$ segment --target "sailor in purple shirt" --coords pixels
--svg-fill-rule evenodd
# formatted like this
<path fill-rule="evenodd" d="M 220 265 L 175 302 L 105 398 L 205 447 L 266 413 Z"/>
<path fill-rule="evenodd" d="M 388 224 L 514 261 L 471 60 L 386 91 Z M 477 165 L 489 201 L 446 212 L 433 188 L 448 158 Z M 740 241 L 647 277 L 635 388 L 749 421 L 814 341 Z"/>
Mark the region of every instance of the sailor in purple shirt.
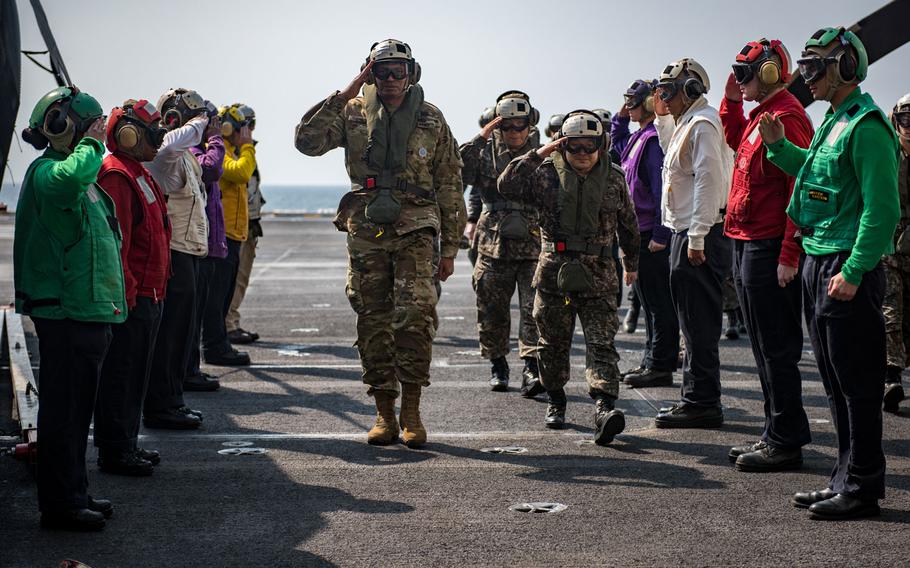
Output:
<path fill-rule="evenodd" d="M 196 315 L 192 332 L 192 344 L 188 358 L 186 378 L 184 384 L 184 391 L 213 391 L 220 387 L 219 381 L 212 376 L 200 370 L 200 339 L 202 319 L 208 299 L 208 291 L 214 266 L 215 259 L 224 259 L 227 255 L 225 225 L 219 180 L 222 174 L 225 148 L 221 134 L 221 122 L 216 110 L 215 116 L 211 117 L 209 127 L 203 140 L 199 145 L 191 149 L 202 169 L 202 179 L 205 185 L 206 197 L 206 214 L 208 221 L 208 255 L 200 260 L 196 284 L 197 294 Z"/>
<path fill-rule="evenodd" d="M 661 169 L 664 157 L 654 124 L 654 91 L 656 83 L 637 79 L 624 93 L 625 105 L 612 117 L 611 132 L 614 147 L 619 153 L 637 215 L 641 239 L 639 277 L 634 286 L 645 314 L 646 340 L 641 366 L 624 374 L 624 382 L 632 387 L 670 386 L 673 381 L 673 372 L 676 368 L 679 344 L 679 328 L 675 309 L 672 303 L 669 281 L 669 248 L 670 230 L 661 224 L 661 196 L 662 192 Z M 639 124 L 639 129 L 630 135 L 629 128 L 630 119 Z"/>

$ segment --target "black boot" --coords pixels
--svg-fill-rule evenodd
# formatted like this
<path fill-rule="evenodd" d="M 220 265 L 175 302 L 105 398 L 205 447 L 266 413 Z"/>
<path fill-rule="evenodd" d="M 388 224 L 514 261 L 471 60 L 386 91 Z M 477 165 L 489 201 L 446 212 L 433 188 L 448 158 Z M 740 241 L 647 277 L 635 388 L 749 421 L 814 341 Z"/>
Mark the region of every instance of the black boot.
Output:
<path fill-rule="evenodd" d="M 521 396 L 527 398 L 534 398 L 546 390 L 543 386 L 540 380 L 538 360 L 532 356 L 524 359 L 525 365 L 522 374 L 522 382 L 520 392 Z"/>
<path fill-rule="evenodd" d="M 899 403 L 906 397 L 901 382 L 902 368 L 894 366 L 887 366 L 886 381 L 883 402 L 883 411 L 896 414 L 899 410 Z"/>
<path fill-rule="evenodd" d="M 508 390 L 509 378 L 509 367 L 505 357 L 499 357 L 491 361 L 491 378 L 489 382 L 492 391 L 499 392 L 505 392 Z"/>
<path fill-rule="evenodd" d="M 612 442 L 615 436 L 623 431 L 625 426 L 624 414 L 620 411 L 615 409 L 615 399 L 606 395 L 598 394 L 595 398 L 595 408 L 594 417 L 595 433 L 594 440 L 597 445 L 605 446 Z"/>
<path fill-rule="evenodd" d="M 640 312 L 641 303 L 637 299 L 637 295 L 633 297 L 623 322 L 624 329 L 626 333 L 634 333 L 637 328 Z"/>
<path fill-rule="evenodd" d="M 548 391 L 549 398 L 549 402 L 546 414 L 545 423 L 547 428 L 556 429 L 562 429 L 565 423 L 565 415 L 567 403 L 567 398 L 564 389 Z"/>
<path fill-rule="evenodd" d="M 149 461 L 142 458 L 134 451 L 118 451 L 106 450 L 102 448 L 99 452 L 97 463 L 102 472 L 119 475 L 140 477 L 152 475 L 153 471 L 153 464 Z"/>
<path fill-rule="evenodd" d="M 742 312 L 742 308 L 736 308 L 735 312 L 737 320 L 737 329 L 740 335 L 747 335 L 747 329 L 745 323 L 745 319 Z"/>
<path fill-rule="evenodd" d="M 730 340 L 734 340 L 739 339 L 740 335 L 738 329 L 738 324 L 737 319 L 736 310 L 730 310 L 725 312 L 727 317 L 727 326 L 724 334 L 726 338 Z"/>

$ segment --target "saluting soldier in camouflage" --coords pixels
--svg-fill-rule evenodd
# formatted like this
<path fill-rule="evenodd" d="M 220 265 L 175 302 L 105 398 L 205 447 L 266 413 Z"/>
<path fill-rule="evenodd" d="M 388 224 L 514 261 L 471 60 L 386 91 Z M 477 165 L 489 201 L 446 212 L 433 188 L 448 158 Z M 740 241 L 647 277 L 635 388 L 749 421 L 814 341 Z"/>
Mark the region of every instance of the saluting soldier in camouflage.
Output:
<path fill-rule="evenodd" d="M 403 440 L 407 446 L 421 446 L 427 438 L 419 413 L 420 389 L 428 385 L 432 343 L 438 323 L 434 265 L 434 240 L 439 239 L 438 279 L 444 281 L 454 272 L 454 263 L 465 222 L 460 159 L 455 141 L 440 110 L 425 101 L 422 88 L 417 84 L 421 71 L 406 43 L 391 39 L 374 44 L 361 72 L 344 91 L 334 93 L 307 112 L 296 129 L 295 147 L 305 155 L 318 156 L 342 146 L 353 189 L 341 199 L 334 224 L 347 234 L 349 265 L 346 293 L 357 316 L 357 344 L 363 367 L 363 379 L 377 405 L 377 421 L 367 436 L 369 444 L 389 444 L 399 439 L 394 406 L 401 382 L 402 401 L 400 419 Z"/>
<path fill-rule="evenodd" d="M 901 216 L 895 235 L 895 254 L 883 257 L 886 273 L 886 293 L 883 304 L 883 310 L 886 326 L 887 370 L 883 410 L 895 413 L 899 411 L 899 404 L 904 398 L 904 390 L 901 383 L 901 374 L 910 361 L 910 318 L 907 313 L 910 308 L 910 187 L 910 167 L 908 167 L 908 155 L 910 155 L 910 93 L 901 97 L 893 109 L 891 115 L 892 122 L 897 132 L 901 147 L 898 184 L 900 198 Z"/>
<path fill-rule="evenodd" d="M 473 283 L 477 298 L 479 342 L 482 356 L 491 361 L 491 390 L 502 392 L 508 391 L 509 367 L 506 357 L 510 351 L 511 299 L 517 286 L 519 297 L 519 355 L 524 361 L 521 394 L 529 398 L 542 393 L 535 350 L 538 338 L 537 327 L 532 315 L 534 292 L 531 284 L 540 252 L 539 227 L 536 210 L 533 206 L 503 199 L 496 189 L 496 180 L 512 159 L 540 147 L 539 135 L 534 127 L 540 115 L 531 105 L 527 94 L 517 91 L 508 91 L 497 99 L 494 118 L 485 125 L 474 139 L 459 148 L 464 165 L 462 175 L 463 183 L 472 185 L 483 203 L 475 229 L 474 243 L 478 256 L 474 266 Z"/>
<path fill-rule="evenodd" d="M 587 358 L 585 375 L 590 395 L 597 402 L 594 416 L 596 444 L 606 445 L 625 427 L 624 415 L 614 408 L 620 377 L 614 337 L 618 327 L 616 297 L 618 278 L 611 254 L 613 242 L 617 238 L 624 254 L 625 282 L 630 285 L 636 279 L 640 240 L 636 215 L 621 168 L 612 164 L 608 156 L 609 142 L 601 123 L 591 111 L 575 111 L 566 116 L 557 140 L 512 161 L 499 179 L 499 192 L 506 198 L 534 205 L 539 210 L 542 249 L 533 283 L 537 291 L 533 313 L 540 333 L 538 347 L 541 381 L 551 396 L 545 424 L 552 428 L 561 428 L 565 420 L 566 398 L 564 387 L 570 377 L 570 351 L 577 314 L 585 336 Z"/>

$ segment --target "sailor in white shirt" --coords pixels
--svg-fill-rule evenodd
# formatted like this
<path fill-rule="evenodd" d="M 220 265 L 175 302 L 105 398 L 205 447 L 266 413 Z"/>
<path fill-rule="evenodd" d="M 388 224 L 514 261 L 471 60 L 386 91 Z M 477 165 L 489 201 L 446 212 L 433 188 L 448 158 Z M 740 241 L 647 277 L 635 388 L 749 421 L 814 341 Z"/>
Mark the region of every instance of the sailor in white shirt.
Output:
<path fill-rule="evenodd" d="M 656 424 L 659 428 L 720 427 L 724 421 L 720 401 L 720 377 L 718 344 L 722 329 L 722 284 L 731 267 L 731 248 L 723 233 L 723 216 L 732 172 L 733 156 L 725 142 L 719 112 L 704 99 L 710 85 L 705 69 L 693 59 L 682 59 L 667 66 L 661 74 L 657 88 L 656 125 L 665 155 L 663 170 L 662 223 L 673 231 L 670 258 L 671 268 L 670 277 L 672 296 L 686 345 L 681 401 L 657 415 Z"/>

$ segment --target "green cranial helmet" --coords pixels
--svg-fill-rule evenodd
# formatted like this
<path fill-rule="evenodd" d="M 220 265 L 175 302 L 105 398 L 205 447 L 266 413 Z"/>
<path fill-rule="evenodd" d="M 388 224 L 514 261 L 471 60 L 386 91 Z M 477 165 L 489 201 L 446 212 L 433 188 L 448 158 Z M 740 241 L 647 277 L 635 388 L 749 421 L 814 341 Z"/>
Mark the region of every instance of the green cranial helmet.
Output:
<path fill-rule="evenodd" d="M 868 71 L 868 54 L 862 42 L 856 34 L 842 27 L 837 28 L 829 27 L 818 30 L 805 44 L 805 52 L 827 52 L 828 56 L 838 58 L 836 69 L 839 77 L 845 82 L 861 82 L 866 78 Z M 852 46 L 856 53 L 855 59 L 846 46 Z M 839 42 L 841 46 L 831 49 L 832 42 Z"/>
<path fill-rule="evenodd" d="M 58 102 L 68 102 L 68 111 L 70 116 L 75 115 L 81 123 L 91 118 L 100 118 L 103 114 L 102 108 L 96 99 L 90 95 L 80 91 L 75 87 L 58 87 L 45 95 L 38 101 L 31 114 L 29 121 L 29 128 L 38 129 L 43 127 L 48 109 Z"/>

